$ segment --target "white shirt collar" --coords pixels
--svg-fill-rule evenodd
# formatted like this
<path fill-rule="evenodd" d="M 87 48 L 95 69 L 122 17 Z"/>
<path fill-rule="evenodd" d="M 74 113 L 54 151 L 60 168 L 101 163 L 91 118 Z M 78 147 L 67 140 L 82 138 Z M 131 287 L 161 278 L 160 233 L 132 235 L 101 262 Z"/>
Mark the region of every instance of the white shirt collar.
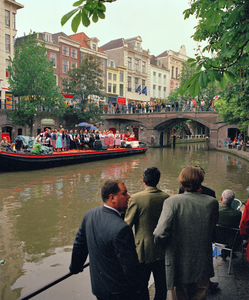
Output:
<path fill-rule="evenodd" d="M 105 207 L 111 209 L 115 211 L 121 216 L 120 212 L 116 209 L 105 204 L 104 205 Z"/>

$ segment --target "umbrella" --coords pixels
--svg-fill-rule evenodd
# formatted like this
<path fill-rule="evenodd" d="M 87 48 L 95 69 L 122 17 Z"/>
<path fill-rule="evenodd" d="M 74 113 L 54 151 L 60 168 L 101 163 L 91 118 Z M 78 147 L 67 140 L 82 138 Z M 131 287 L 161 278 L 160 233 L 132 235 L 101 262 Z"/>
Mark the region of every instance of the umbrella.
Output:
<path fill-rule="evenodd" d="M 80 123 L 76 126 L 79 127 L 86 127 L 91 125 L 85 122 L 81 122 L 83 123 Z"/>
<path fill-rule="evenodd" d="M 86 129 L 89 130 L 98 130 L 98 128 L 94 126 L 87 126 Z"/>

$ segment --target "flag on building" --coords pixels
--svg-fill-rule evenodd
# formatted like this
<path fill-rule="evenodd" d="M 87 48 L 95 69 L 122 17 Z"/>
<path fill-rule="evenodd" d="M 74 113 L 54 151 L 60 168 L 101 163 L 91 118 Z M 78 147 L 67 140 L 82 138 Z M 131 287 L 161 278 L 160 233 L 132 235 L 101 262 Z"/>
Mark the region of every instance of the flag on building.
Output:
<path fill-rule="evenodd" d="M 145 86 L 143 90 L 143 92 L 147 97 L 147 87 Z"/>
<path fill-rule="evenodd" d="M 137 90 L 139 93 L 140 96 L 142 92 L 141 89 L 141 85 L 139 85 L 137 89 Z"/>

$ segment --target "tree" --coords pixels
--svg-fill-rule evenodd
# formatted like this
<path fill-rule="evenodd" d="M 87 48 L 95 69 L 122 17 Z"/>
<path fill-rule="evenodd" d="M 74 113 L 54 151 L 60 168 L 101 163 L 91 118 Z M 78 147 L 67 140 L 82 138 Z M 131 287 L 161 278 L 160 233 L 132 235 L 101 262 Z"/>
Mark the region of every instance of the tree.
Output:
<path fill-rule="evenodd" d="M 74 3 L 73 6 L 78 8 L 74 9 L 63 16 L 61 20 L 61 24 L 62 26 L 74 15 L 75 15 L 71 23 L 71 27 L 74 32 L 77 32 L 78 27 L 81 21 L 86 28 L 90 25 L 90 19 L 92 16 L 92 21 L 96 23 L 99 19 L 99 18 L 104 20 L 105 16 L 106 7 L 104 3 L 109 3 L 117 1 L 115 0 L 79 0 Z"/>
<path fill-rule="evenodd" d="M 211 98 L 211 100 L 217 95 L 218 89 L 216 83 L 211 83 L 213 84 L 209 85 L 205 88 L 200 88 L 200 90 L 198 94 L 198 98 L 197 101 L 199 104 L 200 106 L 200 102 L 203 98 L 206 102 L 209 101 Z M 186 81 L 194 75 L 196 71 L 196 66 L 194 65 L 190 65 L 189 63 L 185 62 L 182 63 L 182 68 L 181 73 L 179 77 L 180 83 L 180 89 L 185 85 Z M 191 95 L 187 91 L 182 97 L 184 100 L 191 99 Z"/>
<path fill-rule="evenodd" d="M 12 90 L 13 96 L 18 96 L 18 102 L 13 110 L 8 113 L 8 116 L 14 124 L 25 126 L 26 124 L 30 127 L 31 135 L 34 121 L 37 114 L 42 110 L 53 113 L 58 116 L 62 115 L 63 105 L 62 97 L 58 90 L 54 76 L 52 63 L 47 58 L 45 44 L 41 43 L 36 40 L 36 32 L 26 37 L 20 44 L 18 40 L 15 46 L 15 51 L 13 60 L 11 60 L 11 64 L 8 68 L 10 75 L 8 80 L 10 89 Z"/>
<path fill-rule="evenodd" d="M 68 123 L 77 122 L 88 121 L 91 119 L 95 121 L 100 119 L 100 115 L 102 112 L 101 107 L 98 106 L 96 100 L 92 100 L 92 98 L 104 99 L 105 95 L 102 91 L 104 90 L 103 82 L 102 77 L 103 72 L 101 68 L 101 61 L 96 56 L 90 55 L 85 55 L 81 62 L 80 66 L 77 68 L 73 68 L 68 71 L 69 78 L 63 78 L 62 83 L 65 87 L 63 91 L 74 96 L 74 107 L 69 107 L 67 110 L 67 114 L 63 115 Z"/>
<path fill-rule="evenodd" d="M 187 90 L 192 96 L 196 96 L 199 92 L 201 87 L 206 88 L 208 84 L 212 84 L 215 80 L 219 82 L 221 89 L 224 89 L 228 81 L 237 82 L 233 72 L 231 72 L 231 67 L 236 66 L 238 70 L 241 66 L 248 65 L 249 61 L 249 24 L 248 20 L 249 16 L 249 1 L 245 0 L 192 0 L 190 8 L 184 11 L 185 19 L 194 14 L 199 20 L 196 30 L 193 36 L 194 40 L 199 42 L 207 40 L 208 44 L 203 50 L 199 48 L 195 59 L 189 59 L 188 62 L 197 67 L 197 71 L 185 84 L 180 91 L 183 95 Z M 204 56 L 204 51 L 208 51 L 213 57 Z"/>

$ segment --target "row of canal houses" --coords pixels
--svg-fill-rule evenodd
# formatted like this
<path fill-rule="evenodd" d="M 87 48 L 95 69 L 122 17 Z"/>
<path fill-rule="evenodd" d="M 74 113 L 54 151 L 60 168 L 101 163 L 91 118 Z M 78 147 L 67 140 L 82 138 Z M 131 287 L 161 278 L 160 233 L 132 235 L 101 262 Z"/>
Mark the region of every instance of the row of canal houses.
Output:
<path fill-rule="evenodd" d="M 86 54 L 95 54 L 101 61 L 101 65 L 103 72 L 103 84 L 105 87 L 106 99 L 103 101 L 125 103 L 132 102 L 156 100 L 166 100 L 171 91 L 179 87 L 179 83 L 178 77 L 181 71 L 182 63 L 188 59 L 184 45 L 180 47 L 179 52 L 168 50 L 157 56 L 152 55 L 149 50 L 144 50 L 142 46 L 142 38 L 138 36 L 126 39 L 122 38 L 117 39 L 100 46 L 100 40 L 96 37 L 90 38 L 83 32 L 71 35 L 67 35 L 62 32 L 54 34 L 46 32 L 37 33 L 37 39 L 45 41 L 48 59 L 53 61 L 54 71 L 57 83 L 62 91 L 62 78 L 68 77 L 67 72 L 71 67 L 78 67 L 82 58 Z M 14 44 L 22 40 L 27 38 L 27 36 L 16 38 L 17 31 L 16 24 L 16 15 L 18 10 L 23 8 L 23 5 L 14 0 L 0 0 L 0 99 L 3 106 L 3 100 L 12 99 L 12 95 L 11 91 L 8 87 L 8 67 L 10 64 L 9 56 L 13 58 L 14 54 Z"/>
<path fill-rule="evenodd" d="M 107 98 L 103 101 L 125 104 L 129 102 L 137 103 L 139 101 L 144 102 L 152 100 L 166 100 L 170 92 L 179 87 L 179 82 L 178 77 L 181 71 L 182 63 L 188 59 L 186 52 L 185 46 L 181 46 L 179 52 L 175 52 L 171 50 L 164 52 L 157 56 L 151 55 L 149 50 L 142 49 L 142 38 L 139 36 L 127 39 L 121 38 L 111 41 L 101 46 L 99 39 L 95 37 L 89 38 L 84 32 L 68 35 L 62 32 L 54 34 L 44 32 L 42 33 L 37 33 L 37 39 L 45 41 L 48 59 L 52 61 L 57 84 L 63 89 L 62 82 L 62 78 L 68 78 L 67 71 L 71 68 L 79 66 L 81 60 L 85 54 L 92 54 L 98 57 L 101 61 L 101 66 L 103 73 L 103 84 L 106 88 L 105 93 Z M 16 38 L 16 42 L 20 42 L 23 39 L 27 38 L 27 36 Z"/>

